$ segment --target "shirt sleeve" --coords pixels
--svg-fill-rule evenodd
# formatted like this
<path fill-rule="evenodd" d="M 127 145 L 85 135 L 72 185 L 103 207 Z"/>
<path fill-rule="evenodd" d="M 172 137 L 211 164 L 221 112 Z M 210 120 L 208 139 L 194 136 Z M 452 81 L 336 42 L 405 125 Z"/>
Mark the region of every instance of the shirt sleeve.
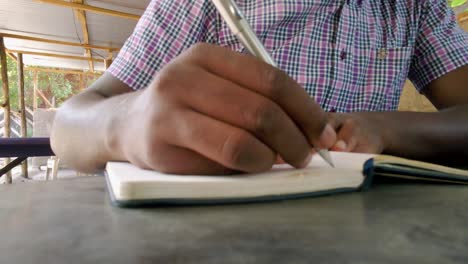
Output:
<path fill-rule="evenodd" d="M 448 5 L 446 0 L 427 0 L 420 22 L 418 35 L 416 40 L 415 49 L 409 72 L 409 78 L 420 92 L 424 91 L 425 87 L 433 81 L 458 68 L 468 64 L 468 34 L 457 25 L 457 20 L 453 11 Z"/>
<path fill-rule="evenodd" d="M 182 0 L 178 1 L 168 0 L 152 0 L 136 26 L 132 34 L 125 43 L 119 54 L 107 71 L 130 87 L 135 90 L 141 89 L 147 87 L 159 70 L 186 49 L 198 42 L 213 39 L 210 32 L 210 29 L 215 21 L 216 13 L 214 8 L 210 1 L 202 1 Z"/>

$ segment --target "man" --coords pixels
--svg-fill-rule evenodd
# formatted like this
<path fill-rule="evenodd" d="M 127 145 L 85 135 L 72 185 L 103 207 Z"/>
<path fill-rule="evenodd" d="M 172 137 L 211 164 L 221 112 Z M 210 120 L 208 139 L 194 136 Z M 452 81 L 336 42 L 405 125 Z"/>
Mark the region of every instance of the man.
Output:
<path fill-rule="evenodd" d="M 442 161 L 467 160 L 468 153 L 468 35 L 458 27 L 453 13 L 444 0 L 312 0 L 308 1 L 286 0 L 237 1 L 259 37 L 279 65 L 280 71 L 247 54 L 208 0 L 153 0 L 108 72 L 87 90 L 64 104 L 57 114 L 51 140 L 54 151 L 69 164 L 80 170 L 91 171 L 102 169 L 108 160 L 127 160 L 139 166 L 164 172 L 208 174 L 238 171 L 255 172 L 269 169 L 279 157 L 293 166 L 301 167 L 308 163 L 313 147 L 344 151 L 387 153 L 417 159 Z M 395 112 L 406 77 L 442 111 L 435 113 Z"/>

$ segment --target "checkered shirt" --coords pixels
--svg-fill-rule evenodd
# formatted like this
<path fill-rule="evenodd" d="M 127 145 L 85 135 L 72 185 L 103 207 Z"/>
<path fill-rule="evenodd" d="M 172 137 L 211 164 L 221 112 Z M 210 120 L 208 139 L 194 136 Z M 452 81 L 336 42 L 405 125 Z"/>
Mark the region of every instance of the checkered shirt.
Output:
<path fill-rule="evenodd" d="M 393 111 L 397 109 L 404 82 L 408 77 L 420 92 L 432 81 L 468 63 L 468 35 L 458 26 L 453 12 L 444 0 L 237 0 L 238 5 L 267 49 L 280 67 L 299 83 L 327 111 L 347 112 L 360 111 Z M 134 90 L 145 88 L 162 67 L 197 42 L 205 42 L 229 47 L 242 53 L 245 49 L 231 32 L 209 0 L 152 0 L 133 33 L 108 71 Z"/>

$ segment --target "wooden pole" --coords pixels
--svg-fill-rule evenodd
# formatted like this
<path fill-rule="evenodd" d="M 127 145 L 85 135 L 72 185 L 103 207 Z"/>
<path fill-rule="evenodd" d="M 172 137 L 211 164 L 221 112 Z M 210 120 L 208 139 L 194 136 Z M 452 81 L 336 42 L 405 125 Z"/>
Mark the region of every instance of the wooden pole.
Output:
<path fill-rule="evenodd" d="M 38 71 L 36 70 L 34 70 L 34 75 L 33 80 L 34 84 L 33 91 L 33 110 L 35 111 L 38 107 L 37 93 L 38 87 Z"/>
<path fill-rule="evenodd" d="M 79 77 L 80 78 L 79 81 L 79 85 L 80 91 L 84 90 L 85 86 L 84 88 L 85 85 L 84 80 L 85 82 L 84 77 L 85 77 L 84 74 L 80 74 Z"/>
<path fill-rule="evenodd" d="M 25 100 L 24 77 L 24 70 L 23 55 L 20 53 L 17 54 L 17 59 L 18 59 L 17 63 L 18 71 L 17 69 L 18 77 L 18 85 L 19 105 L 21 121 L 21 137 L 26 138 L 27 136 L 27 122 L 26 117 Z M 22 162 L 22 173 L 25 178 L 28 178 L 28 173 L 27 158 L 26 160 Z"/>
<path fill-rule="evenodd" d="M 110 61 L 108 59 L 104 59 L 103 61 L 105 68 L 106 71 L 110 66 Z"/>
<path fill-rule="evenodd" d="M 4 111 L 4 137 L 9 139 L 10 135 L 10 113 L 11 115 L 10 109 L 9 90 L 9 86 L 7 68 L 7 60 L 3 37 L 0 37 L 0 47 L 1 67 L 2 85 L 4 98 L 4 102 L 2 102 L 2 107 Z M 12 183 L 12 176 L 10 171 L 6 175 L 5 181 L 8 185 Z M 8 157 L 5 160 L 7 164 L 11 161 Z"/>
<path fill-rule="evenodd" d="M 113 53 L 111 52 L 109 52 L 107 57 L 104 61 L 106 71 L 109 68 L 113 61 Z"/>
<path fill-rule="evenodd" d="M 85 11 L 83 10 L 74 9 L 73 12 L 74 12 L 76 17 L 80 23 L 81 25 L 82 32 L 83 38 L 83 43 L 85 44 L 89 44 L 89 34 L 86 15 Z M 88 61 L 89 67 L 89 71 L 94 72 L 94 63 L 92 60 Z M 86 48 L 85 49 L 85 53 L 86 57 L 91 58 L 92 58 L 92 53 L 90 49 Z M 71 0 L 73 3 L 84 4 L 84 0 Z"/>

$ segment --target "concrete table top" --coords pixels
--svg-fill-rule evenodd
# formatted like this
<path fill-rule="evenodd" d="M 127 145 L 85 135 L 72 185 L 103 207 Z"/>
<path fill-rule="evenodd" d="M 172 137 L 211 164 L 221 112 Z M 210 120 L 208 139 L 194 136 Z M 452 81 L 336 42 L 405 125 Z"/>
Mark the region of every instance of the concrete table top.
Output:
<path fill-rule="evenodd" d="M 375 185 L 369 192 L 345 194 L 281 202 L 239 205 L 192 207 L 166 207 L 139 209 L 120 209 L 110 204 L 103 176 L 75 179 L 0 186 L 0 263 L 224 263 L 468 263 L 468 186 L 390 182 Z"/>

